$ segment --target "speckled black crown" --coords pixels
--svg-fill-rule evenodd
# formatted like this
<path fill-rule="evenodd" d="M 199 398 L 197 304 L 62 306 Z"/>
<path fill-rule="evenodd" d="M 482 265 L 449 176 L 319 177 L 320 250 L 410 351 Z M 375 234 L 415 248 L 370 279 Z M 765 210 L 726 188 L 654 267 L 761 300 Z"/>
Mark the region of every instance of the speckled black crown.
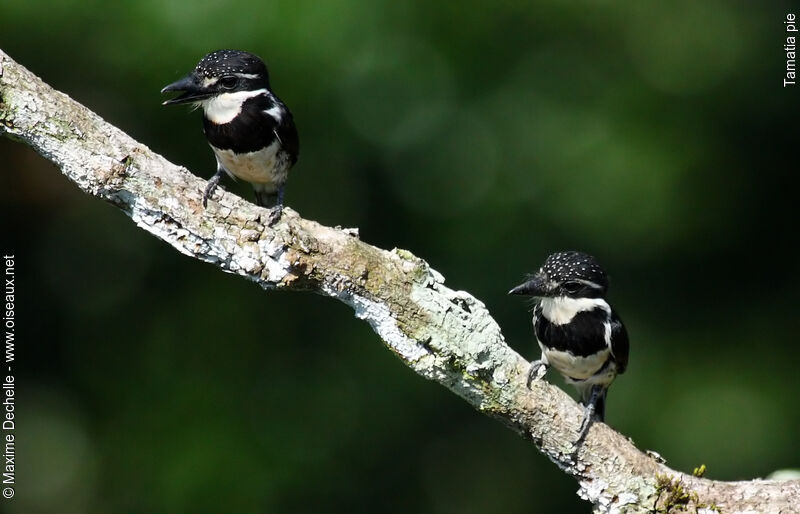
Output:
<path fill-rule="evenodd" d="M 256 75 L 260 78 L 263 78 L 268 83 L 269 79 L 267 67 L 263 61 L 257 56 L 248 52 L 237 50 L 217 50 L 203 57 L 196 67 L 195 72 L 200 75 L 207 77 L 217 77 L 229 74 L 240 73 Z"/>
<path fill-rule="evenodd" d="M 566 251 L 552 254 L 546 260 L 540 271 L 547 274 L 548 279 L 560 282 L 577 279 L 588 280 L 600 286 L 605 290 L 608 288 L 608 278 L 606 273 L 600 265 L 596 258 L 590 255 L 581 252 L 573 251 Z"/>

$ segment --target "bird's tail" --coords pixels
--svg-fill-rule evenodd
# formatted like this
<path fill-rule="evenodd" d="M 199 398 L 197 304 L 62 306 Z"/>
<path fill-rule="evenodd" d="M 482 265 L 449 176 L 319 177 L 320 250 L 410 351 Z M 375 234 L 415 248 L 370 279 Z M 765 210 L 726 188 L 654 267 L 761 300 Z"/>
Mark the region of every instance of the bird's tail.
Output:
<path fill-rule="evenodd" d="M 606 400 L 608 388 L 602 388 L 602 390 L 597 397 L 595 404 L 594 415 L 596 420 L 603 422 L 605 415 Z M 587 406 L 591 400 L 593 386 L 589 386 L 581 389 L 581 401 L 582 405 Z"/>

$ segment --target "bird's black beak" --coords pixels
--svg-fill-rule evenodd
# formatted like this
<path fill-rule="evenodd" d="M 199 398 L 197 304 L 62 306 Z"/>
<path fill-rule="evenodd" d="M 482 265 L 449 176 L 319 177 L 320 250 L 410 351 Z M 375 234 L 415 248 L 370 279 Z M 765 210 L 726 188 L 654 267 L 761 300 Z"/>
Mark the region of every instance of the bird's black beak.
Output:
<path fill-rule="evenodd" d="M 540 273 L 538 273 L 529 280 L 511 289 L 507 294 L 514 295 L 536 296 L 537 297 L 546 296 L 548 291 L 547 284 L 547 277 Z"/>
<path fill-rule="evenodd" d="M 161 91 L 161 94 L 174 91 L 184 92 L 176 97 L 163 102 L 162 105 L 180 104 L 194 102 L 208 98 L 213 96 L 213 91 L 208 88 L 202 86 L 197 76 L 191 74 L 183 78 L 164 87 Z"/>

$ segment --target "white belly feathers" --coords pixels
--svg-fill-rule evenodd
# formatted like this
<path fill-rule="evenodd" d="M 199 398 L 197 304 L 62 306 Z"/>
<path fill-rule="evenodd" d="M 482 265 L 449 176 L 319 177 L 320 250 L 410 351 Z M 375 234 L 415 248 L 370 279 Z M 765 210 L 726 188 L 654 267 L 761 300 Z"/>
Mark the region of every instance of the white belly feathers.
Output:
<path fill-rule="evenodd" d="M 606 363 L 609 358 L 609 350 L 605 350 L 587 357 L 576 356 L 568 352 L 548 349 L 540 344 L 542 349 L 542 353 L 548 363 L 563 375 L 564 375 L 568 382 L 583 381 L 589 379 L 594 383 L 610 383 L 613 379 L 613 374 L 602 374 L 596 377 L 595 375 Z M 609 363 L 608 369 L 616 368 L 613 363 Z"/>
<path fill-rule="evenodd" d="M 286 181 L 289 167 L 288 159 L 286 153 L 279 153 L 280 141 L 276 139 L 271 145 L 258 151 L 241 154 L 236 154 L 231 150 L 223 150 L 212 146 L 218 162 L 223 169 L 231 176 L 254 184 L 273 185 L 278 186 Z"/>

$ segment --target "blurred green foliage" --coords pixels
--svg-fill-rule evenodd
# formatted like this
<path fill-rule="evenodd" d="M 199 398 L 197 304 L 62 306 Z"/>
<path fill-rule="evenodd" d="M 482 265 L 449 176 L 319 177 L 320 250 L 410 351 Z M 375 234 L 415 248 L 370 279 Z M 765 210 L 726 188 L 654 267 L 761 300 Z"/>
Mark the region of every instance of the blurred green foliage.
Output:
<path fill-rule="evenodd" d="M 432 263 L 452 287 L 468 290 L 487 303 L 511 345 L 528 357 L 536 356 L 527 306 L 504 292 L 554 250 L 579 249 L 596 254 L 613 276 L 611 296 L 633 339 L 630 369 L 611 389 L 608 423 L 685 471 L 705 462 L 711 479 L 751 478 L 798 465 L 797 354 L 796 200 L 798 88 L 782 89 L 784 18 L 797 4 L 681 0 L 661 3 L 476 1 L 154 1 L 4 1 L 0 15 L 0 49 L 166 157 L 208 178 L 214 170 L 212 154 L 202 138 L 199 114 L 160 106 L 159 88 L 190 70 L 204 53 L 219 48 L 242 48 L 262 55 L 270 66 L 274 89 L 294 111 L 301 137 L 301 157 L 288 183 L 287 204 L 321 223 L 360 227 L 363 240 L 382 246 L 407 248 Z M 144 233 L 113 208 L 81 194 L 48 163 L 23 146 L 0 139 L 2 249 L 18 258 L 19 494 L 6 512 L 436 512 L 586 512 L 573 483 L 526 442 L 442 389 L 405 369 L 343 305 L 312 295 L 264 293 L 252 284 L 185 257 Z M 250 199 L 249 187 L 227 184 L 230 189 Z"/>

